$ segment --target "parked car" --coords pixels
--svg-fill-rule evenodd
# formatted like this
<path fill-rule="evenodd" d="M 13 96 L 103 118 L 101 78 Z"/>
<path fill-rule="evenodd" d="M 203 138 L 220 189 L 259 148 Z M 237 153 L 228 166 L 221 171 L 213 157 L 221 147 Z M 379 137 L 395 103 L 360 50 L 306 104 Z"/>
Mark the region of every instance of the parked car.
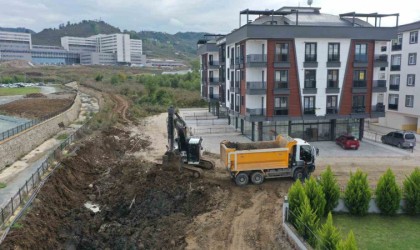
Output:
<path fill-rule="evenodd" d="M 382 143 L 397 146 L 400 148 L 414 148 L 416 145 L 416 138 L 414 133 L 413 132 L 403 131 L 394 131 L 382 136 L 381 139 Z"/>
<path fill-rule="evenodd" d="M 342 135 L 336 138 L 336 144 L 340 145 L 343 149 L 353 149 L 357 150 L 360 146 L 360 143 L 358 139 L 351 135 Z"/>

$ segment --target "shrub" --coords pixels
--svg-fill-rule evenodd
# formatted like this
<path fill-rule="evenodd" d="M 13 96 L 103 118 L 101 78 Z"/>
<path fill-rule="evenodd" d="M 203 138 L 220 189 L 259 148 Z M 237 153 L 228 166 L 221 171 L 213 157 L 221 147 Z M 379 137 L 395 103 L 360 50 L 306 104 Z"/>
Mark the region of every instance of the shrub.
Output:
<path fill-rule="evenodd" d="M 97 76 L 96 74 L 95 80 L 98 82 L 103 80 L 103 75 L 99 74 Z"/>
<path fill-rule="evenodd" d="M 376 190 L 376 204 L 383 214 L 390 215 L 394 215 L 396 212 L 398 210 L 401 198 L 401 191 L 397 184 L 395 180 L 395 176 L 391 169 L 388 169 L 385 174 L 381 176 L 378 182 Z"/>
<path fill-rule="evenodd" d="M 351 229 L 348 235 L 346 240 L 345 241 L 341 240 L 338 245 L 337 248 L 337 250 L 355 250 L 359 249 L 357 247 L 356 240 L 355 238 L 352 230 Z"/>
<path fill-rule="evenodd" d="M 288 193 L 289 205 L 289 211 L 292 213 L 289 213 L 289 221 L 295 226 L 296 226 L 295 222 L 297 217 L 299 213 L 299 209 L 305 198 L 307 198 L 303 187 L 302 183 L 298 180 L 291 186 Z"/>
<path fill-rule="evenodd" d="M 338 230 L 333 224 L 332 216 L 330 211 L 328 214 L 326 222 L 321 227 L 318 232 L 319 236 L 319 241 L 318 246 L 319 244 L 320 249 L 331 250 L 335 250 L 340 241 L 340 234 Z"/>
<path fill-rule="evenodd" d="M 367 174 L 363 173 L 359 168 L 355 174 L 350 173 L 350 179 L 348 183 L 347 187 L 345 191 L 345 204 L 349 210 L 351 214 L 356 215 L 364 215 L 368 212 L 369 204 L 371 197 L 371 191 L 370 191 L 367 179 Z"/>
<path fill-rule="evenodd" d="M 328 166 L 326 170 L 321 175 L 320 184 L 322 187 L 325 197 L 326 202 L 325 209 L 325 214 L 326 214 L 331 211 L 338 205 L 338 201 L 340 196 L 340 189 L 336 179 L 333 175 L 332 171 L 330 166 Z"/>
<path fill-rule="evenodd" d="M 111 84 L 115 85 L 119 83 L 119 79 L 117 75 L 113 75 L 111 78 Z"/>
<path fill-rule="evenodd" d="M 315 212 L 311 207 L 309 199 L 305 196 L 304 199 L 299 209 L 299 214 L 297 218 L 296 224 L 297 224 L 296 228 L 299 233 L 311 246 L 315 247 L 317 242 L 317 239 L 315 235 L 316 231 L 318 227 L 319 220 Z"/>
<path fill-rule="evenodd" d="M 420 213 L 420 169 L 416 168 L 411 174 L 403 183 L 404 194 L 405 204 L 405 209 L 408 214 L 412 214 L 413 215 L 417 213 Z"/>
<path fill-rule="evenodd" d="M 324 211 L 326 202 L 322 187 L 317 183 L 313 176 L 311 176 L 309 180 L 307 180 L 304 186 L 305 192 L 309 200 L 310 204 L 310 205 L 314 210 L 319 219 L 321 217 L 324 215 Z"/>

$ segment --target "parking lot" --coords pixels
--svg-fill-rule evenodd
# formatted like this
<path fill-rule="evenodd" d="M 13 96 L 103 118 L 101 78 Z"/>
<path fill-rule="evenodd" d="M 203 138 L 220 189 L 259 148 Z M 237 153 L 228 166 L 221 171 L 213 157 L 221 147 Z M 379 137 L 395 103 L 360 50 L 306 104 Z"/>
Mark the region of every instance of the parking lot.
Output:
<path fill-rule="evenodd" d="M 220 150 L 219 145 L 221 141 L 226 140 L 237 142 L 251 142 L 251 140 L 241 134 L 232 127 L 228 125 L 227 119 L 217 119 L 217 117 L 209 113 L 207 109 L 181 109 L 180 113 L 187 123 L 190 129 L 195 136 L 201 136 L 203 139 L 203 149 L 218 154 Z M 319 149 L 319 160 L 331 158 L 363 158 L 367 157 L 372 158 L 402 157 L 409 156 L 413 156 L 419 153 L 416 148 L 412 154 L 411 150 L 401 149 L 368 139 L 364 139 L 360 144 L 360 148 L 357 150 L 344 150 L 333 141 L 311 142 L 311 144 Z"/>

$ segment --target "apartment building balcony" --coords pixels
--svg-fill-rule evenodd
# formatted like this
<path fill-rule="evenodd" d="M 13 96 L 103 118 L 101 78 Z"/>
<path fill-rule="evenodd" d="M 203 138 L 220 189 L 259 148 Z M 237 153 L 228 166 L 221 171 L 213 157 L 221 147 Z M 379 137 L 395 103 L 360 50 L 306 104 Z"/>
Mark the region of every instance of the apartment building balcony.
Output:
<path fill-rule="evenodd" d="M 336 93 L 340 93 L 340 88 L 338 86 L 338 82 L 336 81 L 329 80 L 331 81 L 327 81 L 327 88 L 325 89 L 325 93 L 330 94 Z"/>
<path fill-rule="evenodd" d="M 238 69 L 243 68 L 244 60 L 244 58 L 242 57 L 236 57 L 235 60 L 235 69 Z"/>
<path fill-rule="evenodd" d="M 288 82 L 275 82 L 274 87 L 274 94 L 290 94 L 290 90 L 288 84 Z"/>
<path fill-rule="evenodd" d="M 327 107 L 326 110 L 326 115 L 334 115 L 338 114 L 338 110 L 337 107 Z"/>
<path fill-rule="evenodd" d="M 288 114 L 288 108 L 275 108 L 274 111 L 274 115 L 277 116 L 287 116 Z"/>
<path fill-rule="evenodd" d="M 387 92 L 386 81 L 387 80 L 374 80 L 373 83 L 373 87 L 372 92 L 376 93 L 380 93 Z"/>
<path fill-rule="evenodd" d="M 279 68 L 290 68 L 290 63 L 289 59 L 287 55 L 284 55 L 276 54 L 274 58 L 274 67 Z"/>
<path fill-rule="evenodd" d="M 315 115 L 315 108 L 304 108 L 304 113 L 303 111 L 304 115 Z"/>
<path fill-rule="evenodd" d="M 375 55 L 374 66 L 375 67 L 388 67 L 389 63 L 388 60 L 388 56 L 385 54 L 381 54 L 383 55 Z"/>
<path fill-rule="evenodd" d="M 219 85 L 219 78 L 217 77 L 210 77 L 209 80 L 209 84 L 212 85 Z"/>
<path fill-rule="evenodd" d="M 251 95 L 259 95 L 266 94 L 267 88 L 267 86 L 266 82 L 247 82 L 246 94 Z"/>
<path fill-rule="evenodd" d="M 315 94 L 317 93 L 316 82 L 317 81 L 311 80 L 305 80 L 305 82 L 303 90 L 303 94 Z"/>
<path fill-rule="evenodd" d="M 246 58 L 246 66 L 249 67 L 266 67 L 267 65 L 267 55 L 265 54 L 248 54 Z"/>
<path fill-rule="evenodd" d="M 402 49 L 402 45 L 400 44 L 393 44 L 391 48 L 392 51 L 401 51 Z"/>
<path fill-rule="evenodd" d="M 353 63 L 353 67 L 367 67 L 368 65 L 368 60 L 367 55 L 355 55 L 355 57 Z"/>
<path fill-rule="evenodd" d="M 251 117 L 265 117 L 266 115 L 266 109 L 264 108 L 246 108 L 246 116 Z"/>
<path fill-rule="evenodd" d="M 367 93 L 367 86 L 366 81 L 365 81 L 355 80 L 357 81 L 353 81 L 353 84 L 352 93 Z"/>
<path fill-rule="evenodd" d="M 371 111 L 371 117 L 373 118 L 384 117 L 385 115 L 385 105 L 382 103 L 377 103 L 377 104 L 372 106 Z"/>
<path fill-rule="evenodd" d="M 208 66 L 209 69 L 218 69 L 220 64 L 219 65 L 219 61 L 209 61 Z"/>
<path fill-rule="evenodd" d="M 352 113 L 365 113 L 366 111 L 366 110 L 365 106 L 353 106 L 352 109 Z"/>
<path fill-rule="evenodd" d="M 312 68 L 316 68 L 318 67 L 317 56 L 315 55 L 305 55 L 304 67 Z"/>
<path fill-rule="evenodd" d="M 390 110 L 394 110 L 397 111 L 398 109 L 398 104 L 394 104 L 390 103 L 388 105 L 388 109 Z"/>
<path fill-rule="evenodd" d="M 393 71 L 400 71 L 401 69 L 401 65 L 391 65 L 391 66 L 390 70 Z"/>
<path fill-rule="evenodd" d="M 398 84 L 390 84 L 389 86 L 389 90 L 394 91 L 399 91 L 400 89 L 400 85 Z"/>
<path fill-rule="evenodd" d="M 339 61 L 327 61 L 326 66 L 328 68 L 337 68 L 341 67 L 341 62 Z"/>

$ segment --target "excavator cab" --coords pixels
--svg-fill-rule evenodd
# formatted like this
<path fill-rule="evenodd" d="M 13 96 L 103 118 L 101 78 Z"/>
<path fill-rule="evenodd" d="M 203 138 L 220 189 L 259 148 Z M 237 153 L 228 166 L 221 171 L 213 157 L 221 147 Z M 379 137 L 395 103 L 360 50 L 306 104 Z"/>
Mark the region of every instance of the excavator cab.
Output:
<path fill-rule="evenodd" d="M 198 164 L 200 163 L 201 153 L 202 147 L 201 146 L 202 138 L 190 138 L 188 141 L 187 160 L 188 164 Z"/>

